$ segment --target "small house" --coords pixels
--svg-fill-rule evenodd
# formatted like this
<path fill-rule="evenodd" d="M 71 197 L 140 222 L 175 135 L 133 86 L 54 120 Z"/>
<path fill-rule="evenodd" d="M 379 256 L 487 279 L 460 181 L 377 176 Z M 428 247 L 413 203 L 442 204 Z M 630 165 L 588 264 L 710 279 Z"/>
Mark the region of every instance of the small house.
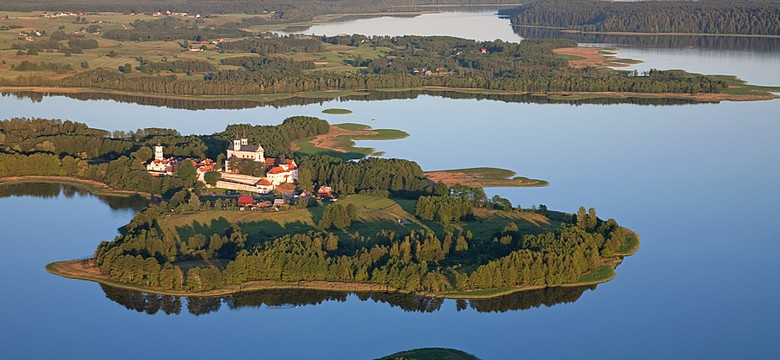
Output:
<path fill-rule="evenodd" d="M 238 206 L 240 207 L 255 206 L 256 202 L 252 196 L 248 195 L 240 195 L 238 199 Z"/>
<path fill-rule="evenodd" d="M 329 186 L 322 185 L 317 191 L 317 198 L 320 199 L 328 197 L 332 197 L 332 188 Z"/>

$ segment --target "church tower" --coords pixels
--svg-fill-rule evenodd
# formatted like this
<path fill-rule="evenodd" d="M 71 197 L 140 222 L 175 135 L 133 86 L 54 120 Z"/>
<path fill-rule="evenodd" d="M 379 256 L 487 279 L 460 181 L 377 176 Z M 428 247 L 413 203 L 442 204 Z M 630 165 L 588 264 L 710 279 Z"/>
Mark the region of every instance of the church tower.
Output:
<path fill-rule="evenodd" d="M 155 155 L 154 155 L 156 160 L 162 160 L 164 159 L 163 150 L 163 146 L 159 144 L 155 146 Z"/>
<path fill-rule="evenodd" d="M 235 151 L 239 151 L 241 150 L 242 140 L 240 139 L 234 139 L 233 142 L 233 150 Z"/>

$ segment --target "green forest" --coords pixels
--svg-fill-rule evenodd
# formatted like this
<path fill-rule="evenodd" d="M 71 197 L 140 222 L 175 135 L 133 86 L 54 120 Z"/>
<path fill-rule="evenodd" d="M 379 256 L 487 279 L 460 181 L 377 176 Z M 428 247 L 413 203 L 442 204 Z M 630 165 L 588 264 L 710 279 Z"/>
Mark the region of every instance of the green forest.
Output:
<path fill-rule="evenodd" d="M 600 269 L 615 255 L 624 255 L 636 246 L 636 235 L 620 226 L 612 219 L 604 221 L 597 217 L 594 209 L 581 208 L 575 215 L 539 209 L 498 209 L 493 202 L 481 198 L 476 204 L 450 195 L 439 195 L 438 212 L 459 213 L 466 206 L 468 214 L 460 219 L 437 217 L 431 221 L 414 219 L 408 226 L 385 226 L 385 220 L 365 216 L 369 210 L 352 205 L 307 203 L 315 208 L 288 209 L 285 216 L 300 219 L 321 217 L 317 225 L 299 225 L 300 231 L 275 234 L 269 232 L 275 220 L 267 213 L 258 213 L 250 223 L 229 221 L 221 217 L 210 224 L 195 223 L 173 231 L 170 222 L 192 221 L 201 216 L 225 215 L 231 209 L 220 200 L 190 198 L 150 206 L 120 230 L 122 234 L 112 241 L 100 243 L 94 255 L 94 261 L 101 271 L 116 281 L 166 291 L 205 292 L 253 281 L 269 280 L 292 284 L 302 281 L 325 281 L 341 283 L 364 283 L 382 285 L 385 289 L 443 295 L 454 291 L 484 290 L 576 284 L 587 274 Z M 528 218 L 549 222 L 549 227 L 528 226 Z M 478 227 L 496 228 L 492 233 L 474 233 Z M 356 199 L 372 201 L 375 196 L 358 195 Z M 423 216 L 423 210 L 418 208 L 414 215 Z M 176 212 L 189 213 L 189 217 Z"/>
<path fill-rule="evenodd" d="M 680 33 L 763 35 L 780 35 L 780 3 L 769 1 L 663 1 L 613 2 L 592 0 L 569 1 L 565 0 L 542 0 L 514 9 L 500 12 L 510 17 L 513 25 L 558 27 L 585 31 L 606 32 Z"/>

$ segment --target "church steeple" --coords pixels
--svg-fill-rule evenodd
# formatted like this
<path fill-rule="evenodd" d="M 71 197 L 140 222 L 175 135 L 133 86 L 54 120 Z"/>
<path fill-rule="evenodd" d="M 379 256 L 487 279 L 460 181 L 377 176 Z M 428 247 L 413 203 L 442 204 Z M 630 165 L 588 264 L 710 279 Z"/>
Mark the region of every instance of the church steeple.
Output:
<path fill-rule="evenodd" d="M 163 146 L 158 143 L 155 147 L 155 159 L 158 160 L 162 160 L 164 159 L 163 150 Z"/>

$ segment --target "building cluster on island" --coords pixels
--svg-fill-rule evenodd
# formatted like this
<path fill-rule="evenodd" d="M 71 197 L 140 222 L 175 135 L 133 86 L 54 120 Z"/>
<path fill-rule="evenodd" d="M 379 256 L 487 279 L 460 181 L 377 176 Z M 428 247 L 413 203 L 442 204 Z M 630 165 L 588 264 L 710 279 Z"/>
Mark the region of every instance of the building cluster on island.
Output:
<path fill-rule="evenodd" d="M 222 170 L 218 170 L 216 164 L 212 159 L 196 160 L 165 157 L 163 153 L 163 146 L 158 144 L 154 148 L 154 157 L 146 166 L 146 170 L 150 173 L 157 176 L 174 176 L 174 168 L 180 161 L 191 161 L 197 173 L 198 180 L 205 183 L 205 174 L 211 171 L 218 171 L 221 175 L 214 188 L 261 194 L 268 194 L 275 190 L 282 194 L 287 199 L 292 198 L 298 194 L 297 182 L 298 178 L 298 167 L 294 160 L 290 159 L 265 157 L 264 150 L 260 144 L 249 144 L 248 138 L 235 138 L 226 151 L 226 159 L 222 166 Z M 231 160 L 249 160 L 265 164 L 265 176 L 261 177 L 239 174 L 237 169 L 231 169 L 230 164 Z M 321 186 L 317 193 L 317 198 L 333 199 L 332 191 L 329 186 Z M 255 202 L 250 202 L 251 196 L 241 198 L 240 206 L 252 206 L 259 205 Z M 281 205 L 278 200 L 273 205 Z"/>

